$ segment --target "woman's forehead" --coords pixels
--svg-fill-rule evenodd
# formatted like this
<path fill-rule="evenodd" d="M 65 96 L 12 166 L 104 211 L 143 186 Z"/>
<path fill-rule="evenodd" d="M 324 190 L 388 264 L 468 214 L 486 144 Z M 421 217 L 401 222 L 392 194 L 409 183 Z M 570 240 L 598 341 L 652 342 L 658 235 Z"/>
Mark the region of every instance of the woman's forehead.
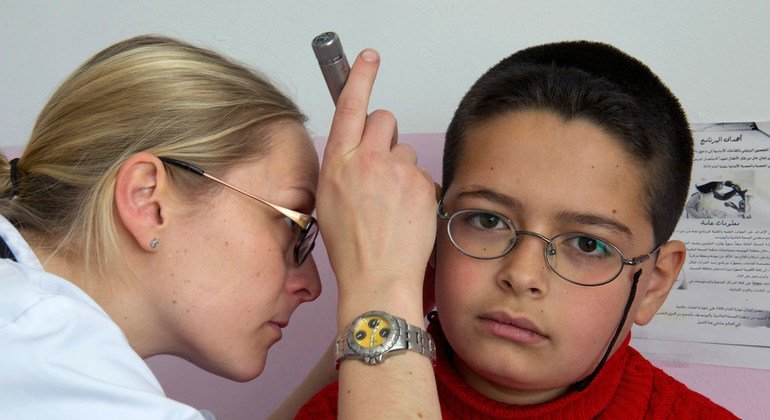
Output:
<path fill-rule="evenodd" d="M 311 180 L 314 186 L 317 181 L 319 169 L 319 161 L 317 152 L 305 128 L 299 123 L 292 122 L 286 124 L 274 133 L 272 141 L 274 145 L 268 158 L 272 162 L 271 166 L 281 168 L 286 172 L 294 175 L 299 178 Z"/>

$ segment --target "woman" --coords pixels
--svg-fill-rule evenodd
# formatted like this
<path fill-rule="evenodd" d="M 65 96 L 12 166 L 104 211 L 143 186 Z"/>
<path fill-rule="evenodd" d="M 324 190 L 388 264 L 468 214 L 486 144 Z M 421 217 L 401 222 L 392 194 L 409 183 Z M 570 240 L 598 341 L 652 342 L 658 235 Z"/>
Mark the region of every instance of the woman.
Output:
<path fill-rule="evenodd" d="M 158 354 L 176 354 L 215 374 L 238 381 L 252 380 L 262 372 L 269 347 L 278 341 L 295 307 L 320 295 L 320 282 L 311 254 L 318 228 L 312 216 L 319 163 L 297 107 L 261 76 L 213 52 L 165 37 L 143 36 L 123 41 L 95 55 L 64 81 L 41 112 L 22 156 L 9 162 L 2 158 L 0 234 L 7 250 L 0 266 L 0 313 L 1 407 L 12 418 L 196 418 L 213 416 L 167 398 L 142 359 Z M 412 316 L 422 297 L 409 297 L 404 307 L 403 285 L 417 289 L 432 240 L 432 182 L 415 164 L 414 151 L 396 144 L 360 155 L 351 150 L 325 165 L 319 195 L 319 217 L 328 235 L 332 263 L 340 283 L 340 317 L 347 317 L 361 305 L 383 304 Z M 366 51 L 355 64 L 330 136 L 327 160 L 347 147 L 390 144 L 396 124 L 389 114 L 376 113 L 366 121 L 366 105 L 378 63 L 376 54 Z M 416 258 L 383 275 L 393 253 L 378 254 L 355 238 L 392 242 L 407 230 L 395 224 L 397 206 L 408 202 L 418 222 L 426 222 L 424 231 L 404 236 L 418 250 Z M 404 364 L 422 375 L 430 372 L 430 364 L 408 355 L 384 370 L 395 377 Z M 432 377 L 412 387 L 427 392 L 427 403 L 404 399 L 403 410 L 432 410 Z M 356 388 L 375 374 L 355 366 L 340 373 Z M 375 193 L 390 199 L 385 207 L 354 208 Z M 388 232 L 371 234 L 364 221 L 373 219 L 385 222 L 376 228 Z M 351 416 L 368 405 L 351 395 Z M 393 396 L 409 391 L 396 381 Z M 375 171 L 380 179 L 365 172 L 378 166 L 392 172 Z M 349 188 L 362 180 L 369 182 L 365 188 Z"/>

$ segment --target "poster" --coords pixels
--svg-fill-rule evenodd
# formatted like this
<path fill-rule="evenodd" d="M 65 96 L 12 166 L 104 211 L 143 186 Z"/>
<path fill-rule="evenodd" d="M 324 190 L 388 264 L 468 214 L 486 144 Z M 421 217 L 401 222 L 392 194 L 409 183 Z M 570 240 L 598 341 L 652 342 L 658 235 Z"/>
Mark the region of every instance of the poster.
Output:
<path fill-rule="evenodd" d="M 719 123 L 693 126 L 695 150 L 690 193 L 682 216 L 672 237 L 687 243 L 687 257 L 685 265 L 665 303 L 651 323 L 644 327 L 634 326 L 633 345 L 652 359 L 766 369 L 770 369 L 770 135 L 770 123 Z"/>

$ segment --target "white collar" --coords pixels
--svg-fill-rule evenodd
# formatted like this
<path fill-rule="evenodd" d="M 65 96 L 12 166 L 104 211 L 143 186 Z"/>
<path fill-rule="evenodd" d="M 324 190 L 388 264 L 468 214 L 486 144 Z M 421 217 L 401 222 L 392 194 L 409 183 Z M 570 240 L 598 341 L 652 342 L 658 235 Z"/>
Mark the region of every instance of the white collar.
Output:
<path fill-rule="evenodd" d="M 44 270 L 44 269 L 34 252 L 19 232 L 4 216 L 0 215 L 0 236 L 5 242 L 16 258 L 17 262 L 33 269 Z"/>

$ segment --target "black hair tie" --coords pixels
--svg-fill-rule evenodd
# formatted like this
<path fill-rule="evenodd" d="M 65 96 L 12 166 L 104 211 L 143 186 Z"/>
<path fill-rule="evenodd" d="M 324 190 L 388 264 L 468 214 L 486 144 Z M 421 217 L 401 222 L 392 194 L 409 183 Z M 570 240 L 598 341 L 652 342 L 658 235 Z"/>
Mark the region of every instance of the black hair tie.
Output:
<path fill-rule="evenodd" d="M 19 158 L 14 158 L 9 161 L 10 167 L 10 177 L 12 190 L 11 193 L 11 198 L 18 196 L 19 192 L 18 172 L 17 165 L 18 167 Z"/>

